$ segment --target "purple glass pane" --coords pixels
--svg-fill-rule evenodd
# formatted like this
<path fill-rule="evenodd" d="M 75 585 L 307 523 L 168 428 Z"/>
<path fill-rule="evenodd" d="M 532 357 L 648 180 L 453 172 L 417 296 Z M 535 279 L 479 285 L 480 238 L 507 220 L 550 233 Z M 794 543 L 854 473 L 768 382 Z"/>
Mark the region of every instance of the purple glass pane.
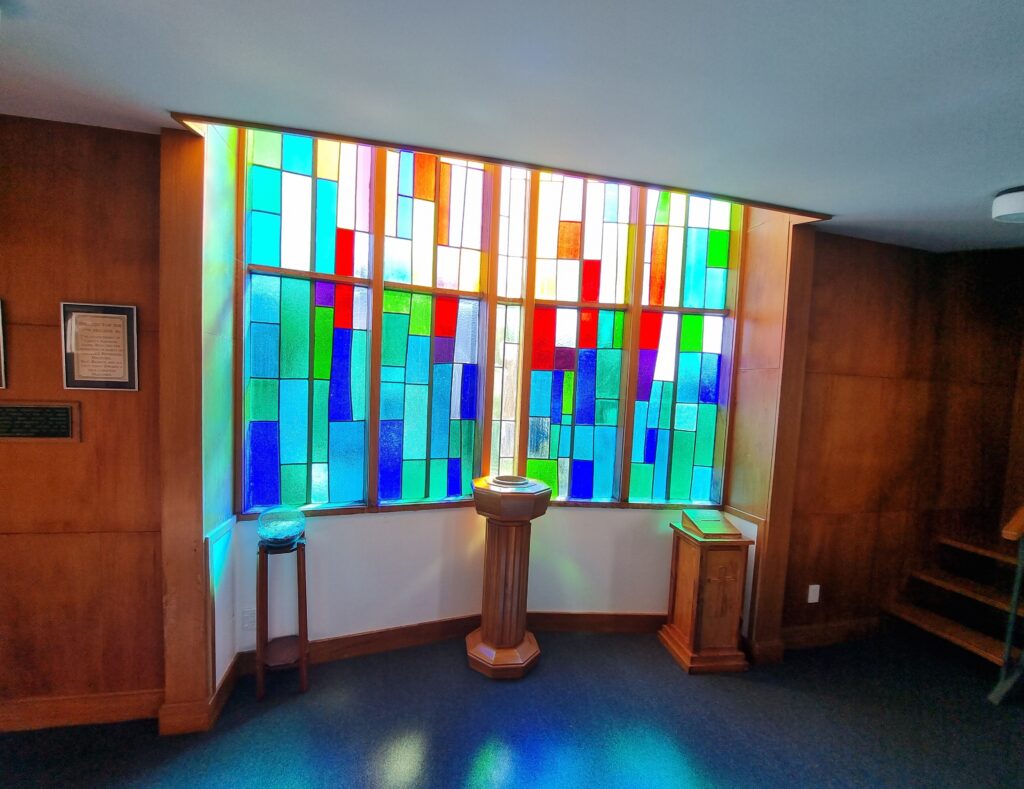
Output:
<path fill-rule="evenodd" d="M 315 289 L 315 300 L 316 306 L 333 307 L 334 301 L 335 287 L 333 283 L 321 282 L 316 282 Z"/>
<path fill-rule="evenodd" d="M 576 349 L 560 347 L 556 347 L 554 357 L 554 369 L 559 370 L 574 370 L 576 366 Z"/>
<path fill-rule="evenodd" d="M 434 363 L 441 364 L 449 364 L 453 362 L 454 357 L 455 341 L 455 337 L 435 337 L 434 342 Z"/>
<path fill-rule="evenodd" d="M 650 397 L 658 350 L 639 350 L 639 361 L 636 397 L 637 401 L 649 401 Z"/>

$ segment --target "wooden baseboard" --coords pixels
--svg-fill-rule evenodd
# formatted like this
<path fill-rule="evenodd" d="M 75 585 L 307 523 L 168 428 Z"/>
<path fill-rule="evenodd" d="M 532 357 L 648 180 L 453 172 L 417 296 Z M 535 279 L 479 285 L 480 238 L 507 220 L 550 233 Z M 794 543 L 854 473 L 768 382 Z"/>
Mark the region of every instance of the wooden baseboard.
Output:
<path fill-rule="evenodd" d="M 655 633 L 668 621 L 665 614 L 616 613 L 574 613 L 552 612 L 528 612 L 527 617 L 527 626 L 530 630 L 561 632 L 635 633 Z"/>
<path fill-rule="evenodd" d="M 828 646 L 869 636 L 878 630 L 880 623 L 880 618 L 876 616 L 842 621 L 783 628 L 782 634 L 786 649 L 796 649 Z"/>
<path fill-rule="evenodd" d="M 438 642 L 445 640 L 464 637 L 480 625 L 480 615 L 465 616 L 318 640 L 310 642 L 310 662 L 316 664 Z M 666 616 L 659 614 L 530 612 L 527 616 L 527 627 L 540 631 L 631 633 L 655 633 L 666 621 Z M 238 654 L 238 674 L 248 675 L 255 674 L 255 651 L 251 650 Z"/>
<path fill-rule="evenodd" d="M 45 697 L 34 697 L 0 702 L 0 732 L 5 732 L 87 724 L 108 723 L 156 717 L 163 698 L 163 689 L 107 693 L 73 696 Z"/>
<path fill-rule="evenodd" d="M 209 709 L 208 719 L 210 728 L 215 724 L 219 717 L 227 700 L 233 692 L 239 672 L 240 656 L 237 652 L 231 662 L 208 705 Z"/>
<path fill-rule="evenodd" d="M 742 650 L 748 655 L 751 662 L 756 665 L 766 665 L 780 663 L 783 659 L 786 645 L 781 639 L 772 641 L 752 641 L 744 637 L 741 641 Z"/>
<path fill-rule="evenodd" d="M 450 639 L 463 637 L 480 625 L 480 615 L 471 615 L 386 629 L 311 641 L 309 645 L 309 658 L 311 663 L 316 664 L 410 647 L 423 645 Z M 255 674 L 256 665 L 255 650 L 250 650 L 238 654 L 239 673 L 245 675 Z"/>

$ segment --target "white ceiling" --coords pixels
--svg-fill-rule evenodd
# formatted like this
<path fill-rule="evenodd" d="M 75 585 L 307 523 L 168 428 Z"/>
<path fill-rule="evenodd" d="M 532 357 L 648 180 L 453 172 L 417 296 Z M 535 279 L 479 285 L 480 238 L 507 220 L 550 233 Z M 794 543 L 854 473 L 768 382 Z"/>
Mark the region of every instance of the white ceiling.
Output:
<path fill-rule="evenodd" d="M 717 0 L 507 0 L 389 0 L 120 0 L 0 0 L 0 112 L 146 131 L 172 125 L 168 109 L 381 139 L 684 187 L 831 214 L 828 230 L 933 250 L 1024 246 L 1024 226 L 997 225 L 989 217 L 991 198 L 1000 189 L 1024 184 L 1024 2 L 1020 0 Z"/>

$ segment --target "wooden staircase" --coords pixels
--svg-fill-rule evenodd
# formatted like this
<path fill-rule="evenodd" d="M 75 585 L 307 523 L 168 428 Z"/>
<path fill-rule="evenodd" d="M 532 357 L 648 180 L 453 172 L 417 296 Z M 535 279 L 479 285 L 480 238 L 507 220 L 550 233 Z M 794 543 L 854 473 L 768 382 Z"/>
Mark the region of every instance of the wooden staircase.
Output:
<path fill-rule="evenodd" d="M 1024 616 L 1024 602 L 1021 598 L 1021 587 L 1024 574 L 1024 508 L 1020 509 L 997 537 L 957 531 L 936 534 L 930 560 L 926 566 L 912 571 L 907 579 L 900 596 L 882 607 L 885 612 L 969 651 L 1000 667 L 1000 680 L 989 699 L 998 704 L 1022 674 L 1021 647 L 1024 642 L 1024 633 L 1018 632 L 1017 620 Z"/>

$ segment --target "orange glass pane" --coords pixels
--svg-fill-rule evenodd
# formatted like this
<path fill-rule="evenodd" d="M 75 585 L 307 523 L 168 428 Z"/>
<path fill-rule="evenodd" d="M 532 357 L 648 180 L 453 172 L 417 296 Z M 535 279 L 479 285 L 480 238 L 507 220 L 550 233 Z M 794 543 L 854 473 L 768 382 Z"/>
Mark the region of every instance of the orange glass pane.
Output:
<path fill-rule="evenodd" d="M 663 305 L 665 298 L 666 272 L 668 237 L 668 227 L 664 225 L 658 225 L 654 227 L 651 254 L 650 292 L 649 303 L 653 305 Z"/>
<path fill-rule="evenodd" d="M 451 164 L 442 161 L 440 168 L 438 203 L 437 243 L 444 246 L 449 244 L 450 195 L 451 183 Z"/>
<path fill-rule="evenodd" d="M 435 185 L 437 157 L 430 154 L 416 153 L 414 163 L 414 197 L 431 201 L 435 200 Z"/>
<path fill-rule="evenodd" d="M 558 233 L 558 258 L 563 259 L 580 259 L 581 222 L 560 221 Z"/>

